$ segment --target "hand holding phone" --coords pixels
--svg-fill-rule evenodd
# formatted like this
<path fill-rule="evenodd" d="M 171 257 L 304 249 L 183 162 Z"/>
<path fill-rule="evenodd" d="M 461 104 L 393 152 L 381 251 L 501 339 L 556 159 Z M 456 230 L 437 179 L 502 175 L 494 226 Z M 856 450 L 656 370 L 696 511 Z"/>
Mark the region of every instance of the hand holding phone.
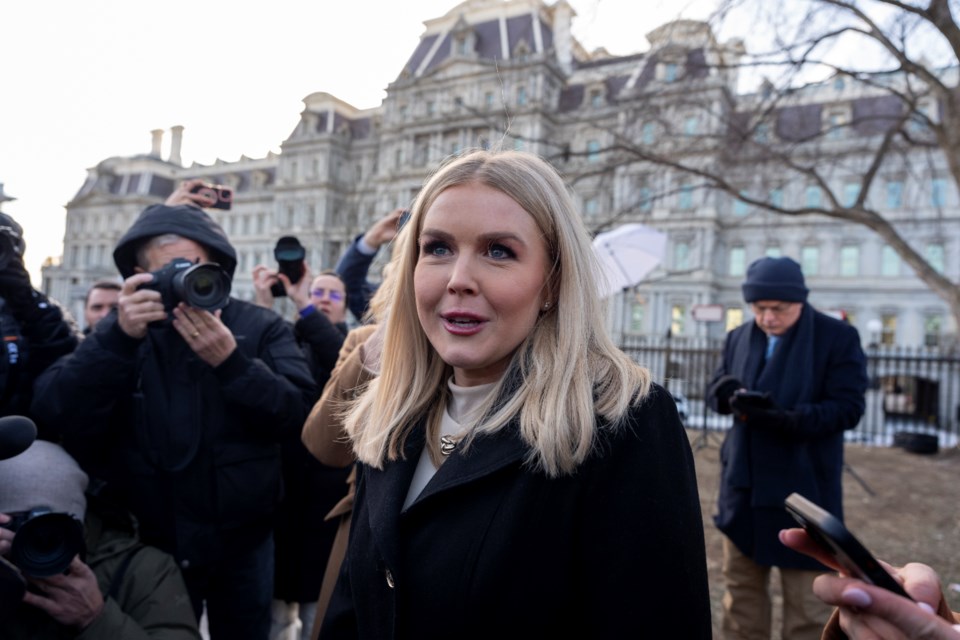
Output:
<path fill-rule="evenodd" d="M 773 409 L 776 405 L 769 392 L 765 392 L 744 390 L 738 390 L 733 394 L 734 402 L 737 406 L 747 405 L 759 409 Z"/>
<path fill-rule="evenodd" d="M 218 185 L 212 185 L 200 184 L 195 186 L 191 189 L 191 193 L 200 193 L 209 199 L 213 200 L 213 204 L 209 205 L 210 208 L 226 210 L 231 209 L 233 197 L 233 190 L 229 187 Z"/>
<path fill-rule="evenodd" d="M 798 493 L 792 493 L 785 499 L 785 508 L 804 529 L 810 538 L 850 576 L 880 587 L 906 598 L 912 599 L 896 579 L 887 572 L 879 562 L 849 531 L 839 519 Z"/>

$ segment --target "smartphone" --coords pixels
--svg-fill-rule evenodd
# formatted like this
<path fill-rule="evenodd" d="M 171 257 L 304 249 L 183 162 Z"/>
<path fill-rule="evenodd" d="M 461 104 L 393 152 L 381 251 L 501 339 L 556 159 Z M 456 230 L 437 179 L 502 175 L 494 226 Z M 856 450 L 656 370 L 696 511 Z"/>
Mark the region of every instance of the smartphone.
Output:
<path fill-rule="evenodd" d="M 801 525 L 820 548 L 834 558 L 847 574 L 863 581 L 886 589 L 898 595 L 911 599 L 897 580 L 886 571 L 875 558 L 847 529 L 839 519 L 798 493 L 792 493 L 785 500 L 785 508 Z"/>
<path fill-rule="evenodd" d="M 191 193 L 202 193 L 211 198 L 215 199 L 215 203 L 209 206 L 212 208 L 225 210 L 229 210 L 232 206 L 233 192 L 231 188 L 220 185 L 197 185 L 191 189 Z"/>
<path fill-rule="evenodd" d="M 734 396 L 737 400 L 761 409 L 774 407 L 774 402 L 768 392 L 750 391 L 745 390 L 735 392 Z"/>

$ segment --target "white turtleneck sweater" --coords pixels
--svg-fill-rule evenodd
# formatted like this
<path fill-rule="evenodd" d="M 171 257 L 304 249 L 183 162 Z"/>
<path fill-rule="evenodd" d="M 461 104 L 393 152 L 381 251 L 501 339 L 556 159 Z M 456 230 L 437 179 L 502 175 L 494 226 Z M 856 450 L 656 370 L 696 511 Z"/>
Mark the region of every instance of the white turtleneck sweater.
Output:
<path fill-rule="evenodd" d="M 479 416 L 475 414 L 498 382 L 468 387 L 457 386 L 451 377 L 447 384 L 451 395 L 440 424 L 440 434 L 457 439 L 466 434 L 462 424 L 472 425 Z M 437 470 L 425 446 L 421 453 L 403 507 L 404 511 L 415 501 Z"/>

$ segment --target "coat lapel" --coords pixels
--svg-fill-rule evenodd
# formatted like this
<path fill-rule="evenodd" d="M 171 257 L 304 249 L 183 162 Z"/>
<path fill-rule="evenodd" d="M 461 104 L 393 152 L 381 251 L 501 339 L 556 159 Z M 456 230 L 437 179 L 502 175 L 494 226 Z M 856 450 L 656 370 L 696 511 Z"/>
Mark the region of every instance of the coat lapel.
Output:
<path fill-rule="evenodd" d="M 386 564 L 396 568 L 399 555 L 400 525 L 401 511 L 425 441 L 423 428 L 421 424 L 407 437 L 403 459 L 387 462 L 381 470 L 365 466 L 363 470 L 363 482 L 367 485 L 364 498 L 369 506 L 368 511 L 371 530 Z M 518 425 L 514 421 L 496 433 L 479 437 L 464 451 L 460 446 L 443 464 L 408 510 L 415 509 L 435 495 L 452 490 L 522 461 L 528 452 L 528 447 L 520 438 Z"/>
<path fill-rule="evenodd" d="M 436 494 L 452 490 L 522 461 L 529 449 L 519 436 L 519 428 L 515 421 L 495 433 L 478 437 L 464 450 L 461 445 L 448 457 L 415 501 L 409 508 L 412 509 Z"/>
<path fill-rule="evenodd" d="M 404 455 L 402 459 L 386 462 L 383 469 L 377 469 L 367 466 L 363 467 L 363 482 L 367 485 L 364 498 L 369 504 L 368 514 L 372 533 L 388 566 L 396 567 L 399 554 L 399 518 L 424 442 L 424 431 L 421 424 L 408 435 L 404 448 Z"/>

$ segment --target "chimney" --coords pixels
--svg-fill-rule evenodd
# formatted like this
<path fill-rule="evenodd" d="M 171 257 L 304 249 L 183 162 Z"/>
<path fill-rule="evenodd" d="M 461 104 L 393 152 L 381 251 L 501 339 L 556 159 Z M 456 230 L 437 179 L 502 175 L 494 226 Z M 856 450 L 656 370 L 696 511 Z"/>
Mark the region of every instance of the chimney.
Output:
<path fill-rule="evenodd" d="M 179 166 L 182 165 L 181 153 L 182 137 L 184 127 L 179 125 L 171 127 L 171 140 L 170 153 L 168 161 Z"/>
<path fill-rule="evenodd" d="M 566 0 L 559 0 L 554 7 L 553 16 L 554 46 L 558 62 L 564 71 L 571 72 L 573 64 L 573 57 L 574 41 L 572 33 L 572 20 L 576 13 Z"/>
<path fill-rule="evenodd" d="M 157 158 L 161 158 L 161 148 L 164 130 L 160 129 L 155 129 L 151 131 L 152 139 L 152 147 L 150 155 Z"/>

